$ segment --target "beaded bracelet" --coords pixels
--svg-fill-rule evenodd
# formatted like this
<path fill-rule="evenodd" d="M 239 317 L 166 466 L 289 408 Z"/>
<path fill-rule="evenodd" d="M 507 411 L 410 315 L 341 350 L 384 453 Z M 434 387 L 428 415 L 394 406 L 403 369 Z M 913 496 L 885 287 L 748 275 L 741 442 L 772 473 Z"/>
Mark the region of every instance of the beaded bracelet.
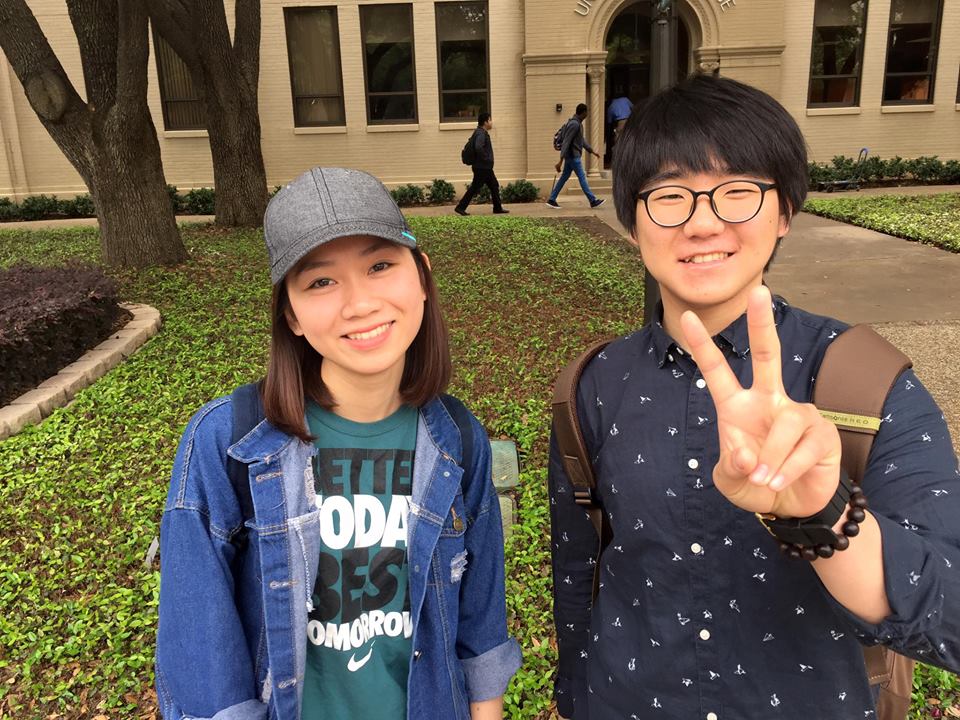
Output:
<path fill-rule="evenodd" d="M 780 550 L 789 558 L 813 561 L 819 557 L 827 559 L 833 556 L 834 552 L 846 550 L 849 546 L 849 539 L 857 536 L 860 531 L 860 524 L 865 520 L 868 502 L 860 486 L 852 483 L 849 502 L 849 508 L 846 514 L 847 521 L 841 527 L 841 534 L 834 533 L 834 542 L 820 544 L 813 546 L 802 546 L 792 543 L 779 541 Z"/>

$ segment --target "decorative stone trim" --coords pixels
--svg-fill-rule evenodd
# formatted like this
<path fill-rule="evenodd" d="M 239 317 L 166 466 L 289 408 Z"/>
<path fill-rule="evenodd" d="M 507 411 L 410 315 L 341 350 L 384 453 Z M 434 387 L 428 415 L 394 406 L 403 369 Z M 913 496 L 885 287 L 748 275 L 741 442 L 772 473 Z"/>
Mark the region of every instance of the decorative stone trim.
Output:
<path fill-rule="evenodd" d="M 131 355 L 159 330 L 161 323 L 160 312 L 149 305 L 121 303 L 120 306 L 133 314 L 133 319 L 118 331 L 37 387 L 16 398 L 8 406 L 0 408 L 0 440 L 16 434 L 27 424 L 37 424 L 55 409 L 64 406 L 81 390 L 92 384 L 127 357 Z"/>

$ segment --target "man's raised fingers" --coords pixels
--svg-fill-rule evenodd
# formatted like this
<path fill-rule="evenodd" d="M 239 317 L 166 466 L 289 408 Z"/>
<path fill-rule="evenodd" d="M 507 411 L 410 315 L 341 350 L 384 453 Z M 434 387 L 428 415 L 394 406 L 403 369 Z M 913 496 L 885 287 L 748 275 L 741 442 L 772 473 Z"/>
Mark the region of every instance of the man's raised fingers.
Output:
<path fill-rule="evenodd" d="M 771 394 L 783 393 L 781 347 L 774 319 L 770 291 L 763 285 L 751 291 L 748 302 L 747 320 L 753 371 L 753 382 L 752 389 Z"/>
<path fill-rule="evenodd" d="M 680 318 L 681 326 L 687 345 L 705 380 L 715 404 L 719 405 L 742 388 L 723 355 L 696 314 L 686 310 Z"/>

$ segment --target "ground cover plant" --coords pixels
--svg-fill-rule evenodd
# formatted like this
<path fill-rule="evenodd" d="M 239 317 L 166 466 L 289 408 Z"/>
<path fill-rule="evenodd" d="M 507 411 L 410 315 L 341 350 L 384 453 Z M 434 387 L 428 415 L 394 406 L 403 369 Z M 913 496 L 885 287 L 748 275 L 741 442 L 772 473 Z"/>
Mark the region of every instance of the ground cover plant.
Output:
<path fill-rule="evenodd" d="M 0 718 L 154 719 L 156 702 L 151 686 L 158 580 L 158 566 L 143 563 L 157 530 L 179 432 L 199 404 L 262 374 L 266 353 L 269 292 L 262 236 L 256 231 L 227 231 L 208 226 L 184 226 L 183 235 L 193 260 L 175 269 L 113 273 L 125 301 L 150 303 L 162 312 L 164 328 L 137 353 L 45 420 L 0 445 Z M 557 654 L 551 619 L 548 531 L 549 505 L 545 486 L 550 390 L 558 368 L 592 340 L 630 331 L 641 318 L 641 269 L 633 251 L 596 220 L 553 222 L 520 218 L 411 218 L 413 229 L 431 256 L 450 326 L 456 371 L 452 389 L 471 406 L 492 436 L 515 439 L 523 454 L 517 520 L 506 548 L 509 623 L 524 650 L 524 665 L 506 692 L 506 717 L 536 720 L 554 717 L 550 695 Z M 99 247 L 94 228 L 37 232 L 0 231 L 0 268 L 21 260 L 57 265 L 73 257 L 95 262 Z M 951 674 L 923 667 L 917 674 L 917 707 L 930 697 L 943 712 L 957 703 L 958 682 Z"/>
<path fill-rule="evenodd" d="M 903 238 L 937 246 L 952 252 L 960 252 L 960 192 L 923 196 L 879 195 L 808 200 L 803 208 L 809 212 Z"/>
<path fill-rule="evenodd" d="M 45 421 L 0 444 L 0 658 L 0 717 L 132 718 L 152 715 L 156 704 L 150 685 L 158 582 L 157 566 L 144 567 L 144 558 L 158 525 L 179 433 L 198 404 L 262 373 L 266 356 L 269 288 L 262 238 L 258 232 L 229 232 L 206 226 L 187 226 L 182 233 L 194 259 L 177 269 L 115 273 L 122 299 L 157 306 L 164 318 L 164 328 L 138 352 Z M 547 496 L 545 486 L 550 389 L 558 368 L 590 340 L 628 331 L 627 312 L 638 320 L 642 305 L 641 272 L 634 254 L 608 232 L 592 237 L 578 226 L 519 218 L 442 218 L 412 218 L 413 229 L 431 255 L 450 323 L 456 373 L 452 390 L 472 407 L 492 435 L 516 439 L 524 458 L 516 524 L 506 550 L 510 628 L 526 649 L 524 666 L 506 693 L 507 716 L 515 718 L 548 718 L 555 654 L 551 623 Z M 50 264 L 75 256 L 94 261 L 98 251 L 96 230 L 83 228 L 48 232 L 0 231 L 0 267 L 21 259 Z"/>

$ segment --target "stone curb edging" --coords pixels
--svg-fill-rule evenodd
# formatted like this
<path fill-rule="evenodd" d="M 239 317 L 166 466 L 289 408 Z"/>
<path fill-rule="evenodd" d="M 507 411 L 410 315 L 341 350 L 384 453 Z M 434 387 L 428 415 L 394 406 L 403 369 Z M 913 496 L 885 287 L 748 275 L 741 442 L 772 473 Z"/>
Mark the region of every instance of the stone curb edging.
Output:
<path fill-rule="evenodd" d="M 15 434 L 28 424 L 37 424 L 55 409 L 64 406 L 81 390 L 89 386 L 137 350 L 151 337 L 157 333 L 161 325 L 161 318 L 158 310 L 148 305 L 127 303 L 119 305 L 133 314 L 133 319 L 108 338 L 32 390 L 16 398 L 7 406 L 0 408 L 0 441 Z"/>

